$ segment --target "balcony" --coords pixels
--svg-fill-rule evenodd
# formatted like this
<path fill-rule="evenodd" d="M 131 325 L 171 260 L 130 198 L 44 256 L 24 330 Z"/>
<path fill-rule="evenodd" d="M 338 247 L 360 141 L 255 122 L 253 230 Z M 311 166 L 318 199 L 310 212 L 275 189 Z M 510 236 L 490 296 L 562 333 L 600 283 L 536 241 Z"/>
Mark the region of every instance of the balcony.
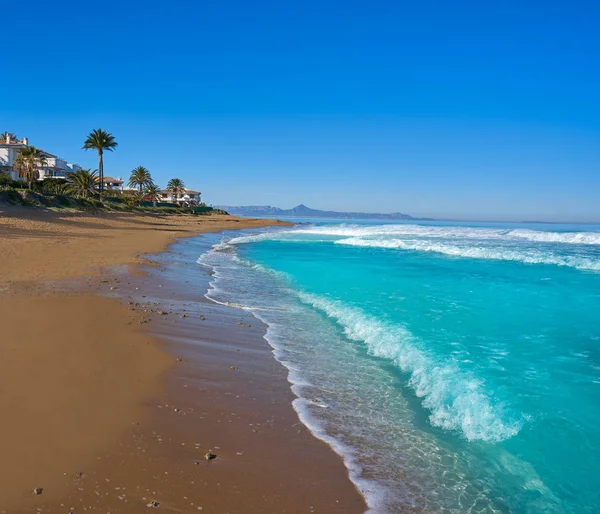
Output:
<path fill-rule="evenodd" d="M 42 168 L 46 168 L 53 169 L 57 170 L 70 171 L 67 162 L 63 159 L 56 157 L 46 157 L 44 165 L 40 166 Z"/>

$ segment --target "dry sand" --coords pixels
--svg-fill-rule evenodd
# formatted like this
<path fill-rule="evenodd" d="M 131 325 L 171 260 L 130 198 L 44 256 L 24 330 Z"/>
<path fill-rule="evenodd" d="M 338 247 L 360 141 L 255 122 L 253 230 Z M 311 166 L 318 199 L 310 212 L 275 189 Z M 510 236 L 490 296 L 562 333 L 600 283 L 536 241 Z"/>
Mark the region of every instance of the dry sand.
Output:
<path fill-rule="evenodd" d="M 363 512 L 365 503 L 349 481 L 341 459 L 300 424 L 291 406 L 292 396 L 282 367 L 273 359 L 263 338 L 264 328 L 252 318 L 242 326 L 253 325 L 253 330 L 239 331 L 239 311 L 205 304 L 206 318 L 215 320 L 210 326 L 174 325 L 172 320 L 140 325 L 144 315 L 117 300 L 91 294 L 117 287 L 140 293 L 156 285 L 145 271 L 129 276 L 125 285 L 115 279 L 113 266 L 141 264 L 139 255 L 160 252 L 176 237 L 192 236 L 205 231 L 264 226 L 275 222 L 219 216 L 206 217 L 115 214 L 81 215 L 14 209 L 0 213 L 0 471 L 0 513 L 144 512 L 153 507 L 165 512 L 249 513 L 254 512 Z M 205 344 L 190 356 L 188 346 L 162 343 L 161 332 L 196 338 L 204 330 Z M 44 281 L 78 278 L 78 291 L 63 292 Z M 208 463 L 202 456 L 211 448 L 219 457 Z M 244 372 L 231 372 L 231 362 Z M 32 491 L 42 487 L 41 496 Z"/>
<path fill-rule="evenodd" d="M 140 263 L 138 255 L 155 253 L 164 249 L 173 238 L 195 235 L 202 232 L 214 232 L 226 229 L 247 228 L 286 224 L 275 220 L 245 219 L 228 216 L 211 216 L 139 215 L 118 213 L 101 213 L 94 215 L 70 214 L 37 211 L 21 208 L 11 208 L 0 212 L 0 253 L 2 264 L 0 271 L 0 283 L 29 281 L 52 280 L 79 276 L 99 271 L 102 267 Z"/>

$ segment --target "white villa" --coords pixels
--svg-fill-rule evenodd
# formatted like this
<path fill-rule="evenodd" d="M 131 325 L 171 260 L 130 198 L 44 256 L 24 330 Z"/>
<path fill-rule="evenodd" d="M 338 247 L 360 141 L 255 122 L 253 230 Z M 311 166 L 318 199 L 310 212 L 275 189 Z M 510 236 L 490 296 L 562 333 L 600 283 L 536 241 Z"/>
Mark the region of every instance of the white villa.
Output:
<path fill-rule="evenodd" d="M 185 189 L 184 193 L 180 194 L 175 197 L 171 191 L 165 190 L 159 190 L 159 197 L 161 202 L 172 203 L 176 203 L 180 205 L 187 206 L 198 205 L 201 201 L 201 193 L 198 191 L 187 189 Z"/>
<path fill-rule="evenodd" d="M 0 139 L 0 173 L 7 173 L 14 180 L 20 180 L 17 173 L 13 168 L 13 163 L 20 149 L 24 148 L 29 145 L 27 137 L 20 140 L 11 139 L 8 135 L 5 139 Z M 79 165 L 67 163 L 67 161 L 47 152 L 43 151 L 43 155 L 46 161 L 45 165 L 38 168 L 40 177 L 39 180 L 52 177 L 57 178 L 66 178 L 66 173 L 82 169 Z"/>
<path fill-rule="evenodd" d="M 139 188 L 132 187 L 125 185 L 125 181 L 120 177 L 112 178 L 114 177 L 104 177 L 104 189 L 112 191 L 130 191 L 137 192 Z"/>

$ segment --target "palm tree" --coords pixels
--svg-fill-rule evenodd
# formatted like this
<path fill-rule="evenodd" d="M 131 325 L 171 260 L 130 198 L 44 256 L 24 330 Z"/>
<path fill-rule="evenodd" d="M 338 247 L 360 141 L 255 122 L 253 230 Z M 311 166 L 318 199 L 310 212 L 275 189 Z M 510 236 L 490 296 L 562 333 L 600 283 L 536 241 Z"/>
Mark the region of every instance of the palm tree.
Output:
<path fill-rule="evenodd" d="M 131 172 L 129 183 L 128 185 L 131 187 L 138 187 L 141 195 L 143 188 L 146 188 L 153 184 L 153 181 L 149 170 L 142 166 L 139 166 L 134 169 Z"/>
<path fill-rule="evenodd" d="M 96 186 L 98 183 L 99 178 L 97 170 L 92 171 L 89 169 L 81 169 L 67 174 L 67 178 L 68 182 L 67 187 L 68 192 L 76 196 L 87 198 L 91 196 L 95 191 Z"/>
<path fill-rule="evenodd" d="M 13 162 L 13 167 L 18 173 L 19 177 L 23 178 L 28 184 L 29 189 L 32 189 L 34 182 L 38 180 L 39 176 L 39 167 L 46 164 L 46 158 L 41 150 L 32 146 L 27 146 L 20 149 Z"/>
<path fill-rule="evenodd" d="M 93 149 L 97 150 L 99 163 L 98 167 L 100 186 L 100 191 L 104 190 L 104 180 L 103 157 L 104 150 L 112 151 L 118 144 L 115 140 L 113 135 L 100 128 L 91 131 L 84 143 L 82 149 L 87 150 Z"/>
<path fill-rule="evenodd" d="M 159 198 L 159 192 L 160 190 L 158 186 L 152 183 L 145 187 L 144 192 L 144 199 L 151 200 L 156 208 L 156 204 Z"/>
<path fill-rule="evenodd" d="M 185 193 L 185 188 L 184 184 L 182 180 L 177 178 L 174 178 L 169 181 L 167 185 L 167 191 L 171 192 L 175 199 L 175 203 L 177 203 L 180 194 Z"/>
<path fill-rule="evenodd" d="M 7 140 L 11 141 L 17 141 L 17 137 L 16 134 L 7 131 L 3 131 L 5 132 L 0 133 L 0 143 L 7 141 Z"/>

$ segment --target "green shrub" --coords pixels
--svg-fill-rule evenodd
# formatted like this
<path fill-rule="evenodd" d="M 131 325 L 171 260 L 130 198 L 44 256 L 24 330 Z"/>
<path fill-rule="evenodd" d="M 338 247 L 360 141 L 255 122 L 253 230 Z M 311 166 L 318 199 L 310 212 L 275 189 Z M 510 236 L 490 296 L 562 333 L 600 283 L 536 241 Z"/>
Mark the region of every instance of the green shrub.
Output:
<path fill-rule="evenodd" d="M 119 197 L 105 196 L 103 194 L 102 199 L 105 202 L 116 203 L 120 203 L 120 204 L 124 203 L 124 201 L 122 197 Z"/>
<path fill-rule="evenodd" d="M 36 183 L 34 189 L 44 194 L 55 195 L 60 194 L 64 194 L 66 191 L 67 185 L 66 187 L 67 182 L 65 179 L 57 178 L 45 178 L 43 181 Z"/>
<path fill-rule="evenodd" d="M 56 203 L 61 206 L 66 207 L 70 206 L 71 205 L 71 201 L 69 197 L 63 194 L 58 194 L 55 198 Z"/>
<path fill-rule="evenodd" d="M 0 203 L 7 203 L 11 205 L 23 205 L 23 200 L 21 196 L 17 190 L 13 188 L 4 185 L 0 187 Z"/>
<path fill-rule="evenodd" d="M 20 186 L 19 181 L 16 181 L 11 178 L 8 174 L 0 172 L 0 186 L 2 186 L 14 188 L 19 188 Z"/>

